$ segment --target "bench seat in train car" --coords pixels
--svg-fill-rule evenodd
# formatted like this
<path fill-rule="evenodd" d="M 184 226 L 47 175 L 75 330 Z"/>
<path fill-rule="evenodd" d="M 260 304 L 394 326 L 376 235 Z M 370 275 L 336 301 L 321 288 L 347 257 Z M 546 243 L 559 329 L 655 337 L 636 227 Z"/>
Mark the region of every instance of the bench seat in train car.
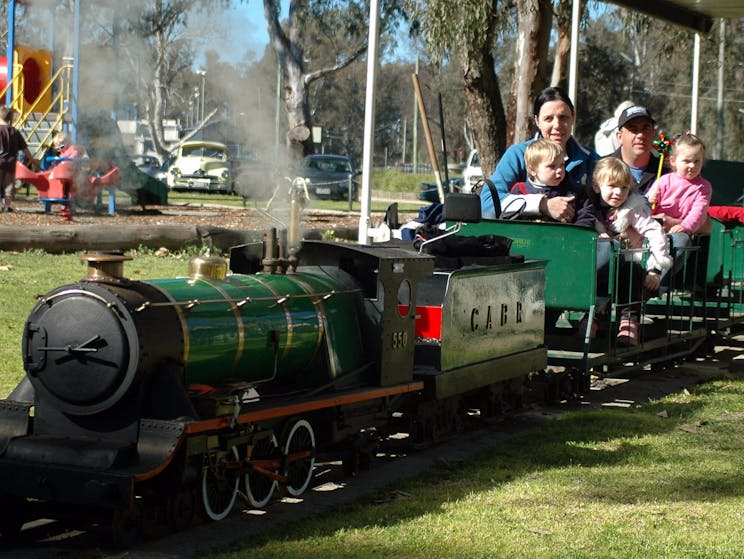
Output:
<path fill-rule="evenodd" d="M 608 369 L 626 362 L 649 362 L 656 354 L 673 355 L 688 355 L 703 341 L 706 331 L 703 325 L 694 323 L 691 316 L 683 329 L 678 323 L 673 325 L 663 317 L 644 317 L 639 346 L 627 348 L 615 346 L 615 339 L 620 314 L 613 303 L 616 265 L 625 252 L 617 250 L 614 243 L 606 243 L 611 256 L 605 287 L 599 284 L 596 271 L 598 256 L 598 234 L 593 230 L 573 225 L 549 222 L 486 220 L 476 224 L 471 224 L 460 234 L 473 235 L 496 234 L 513 239 L 512 253 L 521 254 L 527 259 L 548 259 L 546 271 L 545 300 L 546 310 L 564 311 L 553 334 L 545 336 L 549 351 L 549 364 L 597 370 L 601 368 Z M 576 330 L 582 316 L 594 319 L 601 314 L 599 328 L 594 339 L 588 334 L 582 337 Z"/>

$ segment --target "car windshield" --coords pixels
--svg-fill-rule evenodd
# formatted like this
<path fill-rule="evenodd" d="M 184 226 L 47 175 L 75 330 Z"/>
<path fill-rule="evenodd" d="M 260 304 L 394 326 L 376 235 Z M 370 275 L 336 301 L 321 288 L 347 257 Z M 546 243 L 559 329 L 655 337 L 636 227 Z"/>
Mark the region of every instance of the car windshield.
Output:
<path fill-rule="evenodd" d="M 204 146 L 186 146 L 182 148 L 182 157 L 206 157 L 216 159 L 226 159 L 226 152 L 216 147 Z"/>
<path fill-rule="evenodd" d="M 336 158 L 312 158 L 305 162 L 307 168 L 318 170 L 331 173 L 351 173 L 351 169 L 349 161 L 347 160 Z"/>

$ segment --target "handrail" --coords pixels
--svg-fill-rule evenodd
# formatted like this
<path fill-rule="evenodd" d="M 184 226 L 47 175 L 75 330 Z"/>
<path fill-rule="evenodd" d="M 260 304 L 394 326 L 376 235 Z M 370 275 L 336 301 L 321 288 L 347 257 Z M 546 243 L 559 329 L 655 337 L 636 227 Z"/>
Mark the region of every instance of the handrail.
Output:
<path fill-rule="evenodd" d="M 55 84 L 59 82 L 60 86 L 57 93 L 31 129 L 27 133 L 27 139 L 35 135 L 43 122 L 45 122 L 50 113 L 55 112 L 56 116 L 53 122 L 40 142 L 34 153 L 35 158 L 40 156 L 53 135 L 60 130 L 57 128 L 64 120 L 69 108 L 68 100 L 70 99 L 72 64 L 66 62 L 59 67 L 27 111 L 22 111 L 14 126 L 21 130 L 28 120 L 30 115 L 34 113 L 44 96 L 50 93 Z"/>
<path fill-rule="evenodd" d="M 17 108 L 21 105 L 22 95 L 25 88 L 25 78 L 22 65 L 14 64 L 13 67 L 13 78 L 7 83 L 5 87 L 0 90 L 0 98 L 4 99 L 9 88 L 13 86 L 13 98 L 10 107 Z"/>

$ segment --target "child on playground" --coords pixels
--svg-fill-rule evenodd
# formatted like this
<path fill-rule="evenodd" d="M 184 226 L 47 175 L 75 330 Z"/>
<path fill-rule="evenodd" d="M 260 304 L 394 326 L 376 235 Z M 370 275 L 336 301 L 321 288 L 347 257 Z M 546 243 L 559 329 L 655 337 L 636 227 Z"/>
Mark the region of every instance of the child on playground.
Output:
<path fill-rule="evenodd" d="M 608 157 L 600 160 L 595 167 L 592 184 L 596 220 L 595 227 L 600 236 L 620 241 L 630 248 L 640 248 L 647 242 L 650 253 L 634 252 L 631 258 L 622 258 L 620 263 L 619 282 L 617 288 L 618 304 L 623 304 L 617 340 L 617 345 L 634 346 L 638 344 L 640 311 L 641 286 L 651 293 L 659 290 L 661 274 L 673 266 L 666 235 L 661 226 L 651 215 L 651 211 L 644 196 L 630 189 L 635 182 L 628 166 L 620 159 Z"/>
<path fill-rule="evenodd" d="M 0 106 L 0 191 L 3 200 L 2 211 L 10 212 L 14 210 L 12 202 L 15 194 L 15 185 L 16 163 L 19 152 L 24 152 L 29 165 L 33 165 L 35 160 L 20 132 L 11 125 L 15 114 L 12 108 L 5 106 Z"/>
<path fill-rule="evenodd" d="M 520 195 L 535 194 L 542 194 L 544 205 L 549 199 L 559 196 L 570 198 L 575 211 L 573 223 L 586 226 L 594 226 L 593 207 L 582 188 L 572 183 L 565 172 L 566 153 L 560 144 L 551 140 L 542 138 L 536 140 L 528 145 L 525 150 L 524 158 L 527 177 L 526 181 L 513 184 L 510 190 L 510 194 Z M 503 200 L 503 208 L 502 217 L 510 212 L 509 204 L 513 200 L 508 197 Z M 514 198 L 514 204 L 520 198 Z"/>

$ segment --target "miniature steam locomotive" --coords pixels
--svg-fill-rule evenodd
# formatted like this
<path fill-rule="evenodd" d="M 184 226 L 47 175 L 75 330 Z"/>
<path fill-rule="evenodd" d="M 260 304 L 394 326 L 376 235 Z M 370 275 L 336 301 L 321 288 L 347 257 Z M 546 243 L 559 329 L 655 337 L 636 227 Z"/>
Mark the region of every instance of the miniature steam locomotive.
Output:
<path fill-rule="evenodd" d="M 308 489 L 316 457 L 327 454 L 340 457 L 349 472 L 365 466 L 379 444 L 392 433 L 407 432 L 413 441 L 431 440 L 459 429 L 475 409 L 485 418 L 517 403 L 525 374 L 546 367 L 547 353 L 544 343 L 544 261 L 527 261 L 507 254 L 462 256 L 441 259 L 401 244 L 367 246 L 321 242 L 282 242 L 273 229 L 262 243 L 233 248 L 229 263 L 217 256 L 194 258 L 185 277 L 138 282 L 124 277 L 124 255 L 88 254 L 88 277 L 42 295 L 26 322 L 23 338 L 24 379 L 6 400 L 0 401 L 0 534 L 12 537 L 28 519 L 84 512 L 111 512 L 113 541 L 125 546 L 140 536 L 144 518 L 159 518 L 174 529 L 184 529 L 200 507 L 212 521 L 228 516 L 241 489 L 253 507 L 265 507 L 279 486 L 295 497 Z"/>

